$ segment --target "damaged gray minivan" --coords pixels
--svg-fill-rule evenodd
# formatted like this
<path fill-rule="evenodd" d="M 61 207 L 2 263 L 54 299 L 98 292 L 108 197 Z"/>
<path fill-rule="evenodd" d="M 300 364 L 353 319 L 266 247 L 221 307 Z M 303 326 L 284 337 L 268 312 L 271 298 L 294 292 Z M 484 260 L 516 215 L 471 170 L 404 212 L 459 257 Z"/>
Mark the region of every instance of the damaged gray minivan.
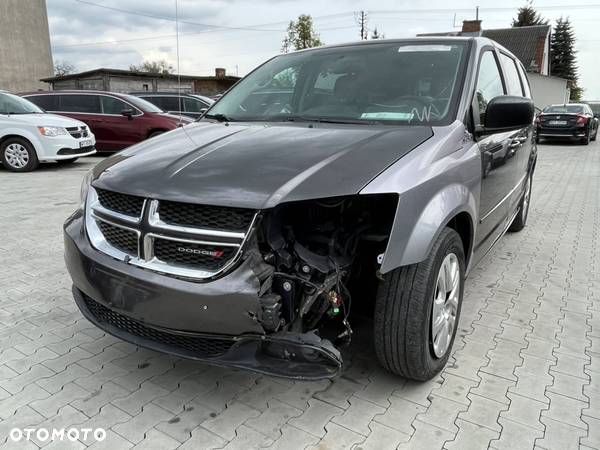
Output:
<path fill-rule="evenodd" d="M 427 380 L 440 371 L 448 360 L 456 333 L 466 275 L 507 230 L 520 231 L 526 224 L 537 149 L 532 138 L 534 108 L 524 67 L 508 50 L 485 38 L 425 38 L 406 40 L 383 40 L 318 48 L 274 57 L 250 73 L 209 109 L 201 120 L 127 149 L 99 163 L 83 180 L 80 208 L 65 222 L 65 254 L 76 303 L 86 317 L 104 331 L 140 346 L 209 363 L 299 379 L 334 378 L 344 369 L 340 348 L 350 342 L 357 317 L 371 316 L 375 351 L 383 368 L 414 380 Z"/>

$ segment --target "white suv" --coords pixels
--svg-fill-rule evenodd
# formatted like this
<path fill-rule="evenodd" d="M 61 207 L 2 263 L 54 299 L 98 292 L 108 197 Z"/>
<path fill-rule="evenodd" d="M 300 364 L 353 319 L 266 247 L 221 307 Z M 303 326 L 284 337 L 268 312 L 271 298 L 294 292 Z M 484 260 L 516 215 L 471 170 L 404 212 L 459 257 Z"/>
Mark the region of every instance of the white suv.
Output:
<path fill-rule="evenodd" d="M 15 95 L 0 91 L 0 161 L 6 169 L 17 172 L 31 171 L 37 168 L 40 162 L 56 161 L 63 164 L 72 163 L 80 157 L 95 154 L 95 137 L 83 122 L 53 114 L 48 114 L 31 102 Z"/>

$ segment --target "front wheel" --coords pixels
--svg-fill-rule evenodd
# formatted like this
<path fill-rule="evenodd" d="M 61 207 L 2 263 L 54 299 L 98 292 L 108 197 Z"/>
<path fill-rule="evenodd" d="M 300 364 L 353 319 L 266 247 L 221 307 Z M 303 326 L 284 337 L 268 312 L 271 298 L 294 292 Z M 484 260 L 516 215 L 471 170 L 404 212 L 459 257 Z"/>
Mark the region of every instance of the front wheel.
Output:
<path fill-rule="evenodd" d="M 35 170 L 39 165 L 39 161 L 36 153 L 31 143 L 24 139 L 16 137 L 7 139 L 3 142 L 0 148 L 0 158 L 5 168 L 14 172 L 26 172 Z"/>
<path fill-rule="evenodd" d="M 421 381 L 431 379 L 444 368 L 450 355 L 460 315 L 463 294 L 466 265 L 462 241 L 457 232 L 449 228 L 445 228 L 435 241 L 427 259 L 417 264 L 398 268 L 385 275 L 377 294 L 374 317 L 374 336 L 376 354 L 382 366 L 391 372 L 411 379 Z"/>

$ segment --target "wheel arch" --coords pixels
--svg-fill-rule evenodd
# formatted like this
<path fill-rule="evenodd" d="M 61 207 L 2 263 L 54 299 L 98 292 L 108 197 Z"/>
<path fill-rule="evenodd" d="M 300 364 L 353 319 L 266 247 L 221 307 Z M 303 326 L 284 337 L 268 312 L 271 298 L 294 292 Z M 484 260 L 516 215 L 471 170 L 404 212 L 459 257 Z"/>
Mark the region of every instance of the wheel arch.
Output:
<path fill-rule="evenodd" d="M 405 195 L 400 197 L 398 209 L 380 272 L 385 273 L 399 267 L 418 263 L 426 259 L 435 240 L 444 229 L 448 227 L 454 229 L 459 235 L 463 244 L 467 264 L 469 263 L 472 252 L 476 223 L 473 218 L 476 217 L 477 205 L 474 192 L 465 185 L 457 184 L 450 184 L 433 196 L 425 206 L 417 193 L 409 198 Z"/>
<path fill-rule="evenodd" d="M 24 140 L 28 142 L 32 147 L 36 153 L 38 160 L 40 157 L 39 144 L 35 138 L 29 133 L 17 132 L 8 130 L 0 136 L 0 148 L 4 143 L 5 141 L 12 138 L 16 138 Z"/>

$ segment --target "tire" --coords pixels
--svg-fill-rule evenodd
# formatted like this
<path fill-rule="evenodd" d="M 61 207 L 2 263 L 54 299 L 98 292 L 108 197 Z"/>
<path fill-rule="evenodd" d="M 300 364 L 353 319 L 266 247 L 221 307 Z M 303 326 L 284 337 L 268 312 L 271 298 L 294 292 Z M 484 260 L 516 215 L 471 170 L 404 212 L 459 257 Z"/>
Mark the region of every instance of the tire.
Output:
<path fill-rule="evenodd" d="M 519 210 L 517 214 L 513 220 L 508 230 L 508 231 L 513 232 L 518 232 L 525 228 L 527 221 L 530 204 L 532 181 L 532 174 L 529 174 L 528 176 L 524 194 L 519 204 Z"/>
<path fill-rule="evenodd" d="M 594 134 L 591 138 L 591 141 L 596 141 L 598 133 L 598 128 L 597 128 Z"/>
<path fill-rule="evenodd" d="M 64 159 L 60 160 L 56 160 L 56 163 L 60 165 L 68 165 L 73 163 L 79 159 L 77 156 L 76 158 Z"/>
<path fill-rule="evenodd" d="M 15 172 L 27 172 L 35 170 L 39 165 L 39 161 L 35 150 L 30 142 L 22 138 L 14 137 L 4 141 L 0 147 L 0 158 L 3 165 L 6 169 Z"/>
<path fill-rule="evenodd" d="M 457 232 L 449 228 L 445 228 L 436 239 L 427 259 L 417 264 L 398 268 L 385 275 L 378 289 L 374 315 L 374 338 L 376 355 L 382 366 L 392 373 L 411 379 L 421 381 L 431 379 L 444 368 L 450 355 L 457 328 L 463 296 L 465 272 L 465 260 L 462 242 Z M 439 340 L 437 347 L 433 331 L 434 304 L 444 306 L 436 310 L 444 311 L 447 303 L 450 318 L 455 318 L 452 324 L 448 323 L 447 344 L 444 348 Z M 447 261 L 456 268 L 451 296 L 442 295 L 448 299 L 434 302 L 434 296 L 438 296 L 438 278 Z"/>
<path fill-rule="evenodd" d="M 581 144 L 584 145 L 589 145 L 591 139 L 590 136 L 589 130 L 588 129 L 588 134 L 583 138 L 581 140 Z"/>

